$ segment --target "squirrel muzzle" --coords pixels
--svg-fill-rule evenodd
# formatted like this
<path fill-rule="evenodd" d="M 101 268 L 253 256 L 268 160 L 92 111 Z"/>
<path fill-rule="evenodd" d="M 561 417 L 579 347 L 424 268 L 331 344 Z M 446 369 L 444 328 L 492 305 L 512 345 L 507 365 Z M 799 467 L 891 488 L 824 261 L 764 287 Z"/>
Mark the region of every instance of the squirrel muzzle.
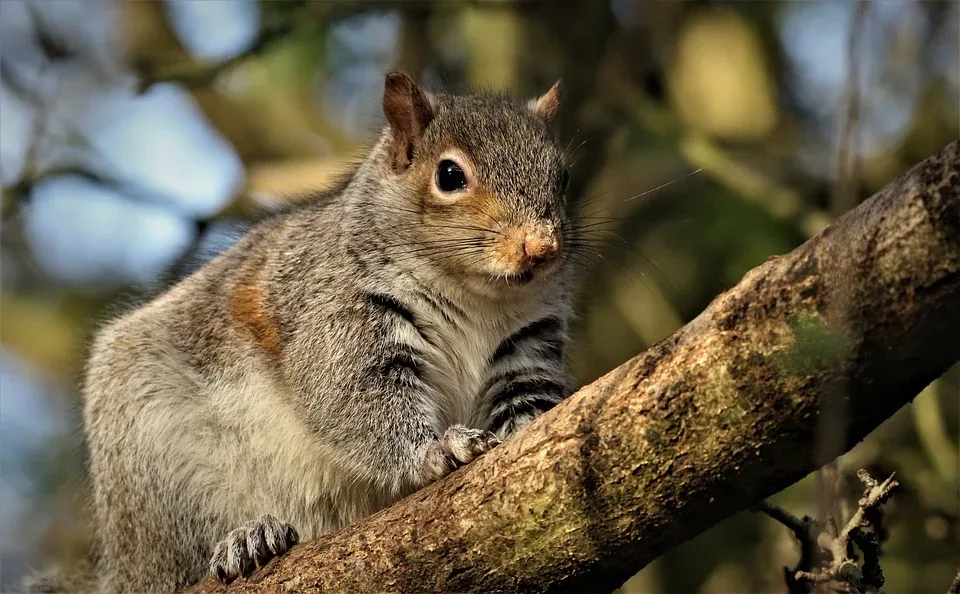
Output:
<path fill-rule="evenodd" d="M 543 266 L 556 259 L 560 252 L 561 246 L 561 238 L 555 227 L 543 225 L 527 227 L 524 231 L 521 247 L 522 256 L 521 261 L 521 267 L 525 272 Z"/>

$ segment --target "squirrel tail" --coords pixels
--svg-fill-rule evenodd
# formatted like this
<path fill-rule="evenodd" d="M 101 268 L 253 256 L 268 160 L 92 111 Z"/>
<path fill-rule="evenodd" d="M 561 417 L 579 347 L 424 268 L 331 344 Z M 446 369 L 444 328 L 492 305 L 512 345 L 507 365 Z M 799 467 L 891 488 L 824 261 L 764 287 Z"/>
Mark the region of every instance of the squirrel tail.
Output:
<path fill-rule="evenodd" d="M 21 591 L 25 594 L 92 594 L 97 591 L 97 581 L 93 565 L 89 562 L 83 562 L 66 569 L 59 566 L 54 566 L 41 570 L 37 570 L 30 572 L 23 577 Z"/>

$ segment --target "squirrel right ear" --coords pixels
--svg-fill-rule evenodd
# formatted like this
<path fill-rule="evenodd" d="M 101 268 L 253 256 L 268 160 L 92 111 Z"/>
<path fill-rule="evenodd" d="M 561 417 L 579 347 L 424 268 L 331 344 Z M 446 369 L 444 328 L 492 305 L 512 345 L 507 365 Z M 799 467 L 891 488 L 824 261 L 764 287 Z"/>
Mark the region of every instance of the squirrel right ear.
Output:
<path fill-rule="evenodd" d="M 383 110 L 393 135 L 390 149 L 391 165 L 395 171 L 401 171 L 409 167 L 413 159 L 415 147 L 419 141 L 424 130 L 434 117 L 434 108 L 429 96 L 408 76 L 399 72 L 393 72 L 386 75 L 383 100 Z"/>
<path fill-rule="evenodd" d="M 560 105 L 561 85 L 561 81 L 557 80 L 549 90 L 541 96 L 528 102 L 529 109 L 548 122 L 552 121 L 556 116 L 559 110 Z"/>

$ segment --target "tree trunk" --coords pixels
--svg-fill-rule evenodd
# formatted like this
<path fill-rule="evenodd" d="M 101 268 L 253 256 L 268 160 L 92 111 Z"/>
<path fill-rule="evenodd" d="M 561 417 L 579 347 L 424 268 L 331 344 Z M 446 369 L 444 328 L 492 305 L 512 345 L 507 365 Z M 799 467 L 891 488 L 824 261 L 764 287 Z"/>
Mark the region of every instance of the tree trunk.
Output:
<path fill-rule="evenodd" d="M 593 382 L 510 440 L 463 469 L 384 510 L 338 532 L 298 546 L 245 580 L 234 582 L 226 592 L 541 592 L 610 591 L 662 553 L 788 486 L 861 440 L 960 358 L 960 141 L 954 141 L 803 245 L 750 271 L 738 285 L 716 298 L 703 313 L 673 335 Z M 832 451 L 817 447 L 817 428 L 826 414 L 844 436 Z M 225 592 L 223 586 L 208 578 L 189 592 Z"/>

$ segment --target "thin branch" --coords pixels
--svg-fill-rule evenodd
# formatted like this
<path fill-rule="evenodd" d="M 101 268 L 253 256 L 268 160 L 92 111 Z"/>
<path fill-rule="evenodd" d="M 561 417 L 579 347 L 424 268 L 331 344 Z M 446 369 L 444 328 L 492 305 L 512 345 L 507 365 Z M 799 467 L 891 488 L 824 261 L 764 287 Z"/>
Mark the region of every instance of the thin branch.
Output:
<path fill-rule="evenodd" d="M 604 80 L 605 91 L 614 104 L 622 109 L 624 116 L 634 125 L 662 138 L 677 138 L 682 155 L 693 165 L 699 168 L 720 184 L 732 190 L 739 197 L 764 209 L 775 219 L 786 221 L 796 227 L 805 237 L 813 237 L 827 227 L 834 219 L 829 213 L 809 206 L 797 190 L 787 187 L 736 158 L 718 143 L 699 132 L 688 128 L 677 116 L 618 79 Z"/>
<path fill-rule="evenodd" d="M 801 555 L 796 565 L 792 568 L 783 567 L 784 578 L 787 588 L 788 594 L 807 594 L 810 590 L 809 580 L 801 579 L 796 576 L 807 575 L 812 571 L 815 565 L 820 567 L 820 549 L 816 538 L 822 531 L 822 526 L 814 519 L 806 516 L 802 519 L 798 518 L 783 508 L 762 500 L 756 507 L 756 511 L 761 511 L 791 530 L 800 547 Z"/>
<path fill-rule="evenodd" d="M 253 57 L 263 54 L 275 44 L 285 38 L 295 30 L 297 25 L 292 20 L 275 26 L 264 28 L 258 35 L 254 42 L 245 50 L 225 60 L 212 65 L 202 66 L 191 65 L 187 66 L 177 65 L 159 68 L 156 72 L 143 66 L 140 71 L 136 88 L 137 94 L 143 94 L 154 85 L 163 82 L 175 82 L 190 88 L 208 85 L 221 75 Z"/>
<path fill-rule="evenodd" d="M 869 8 L 869 0 L 858 0 L 855 10 L 847 50 L 847 60 L 848 70 L 845 88 L 838 111 L 841 115 L 838 126 L 837 173 L 837 183 L 833 199 L 833 215 L 838 216 L 856 206 L 859 171 L 859 163 L 857 135 L 861 109 L 859 89 L 861 42 Z"/>
<path fill-rule="evenodd" d="M 0 225 L 5 225 L 19 216 L 25 203 L 30 199 L 31 188 L 44 176 L 39 167 L 40 156 L 39 152 L 47 134 L 49 126 L 54 122 L 52 116 L 47 117 L 57 94 L 55 89 L 46 96 L 42 90 L 33 89 L 29 83 L 18 79 L 14 74 L 15 70 L 0 56 L 0 82 L 21 101 L 31 104 L 35 109 L 32 133 L 25 152 L 22 172 L 18 181 L 4 190 L 3 210 L 0 214 Z M 50 37 L 34 6 L 30 4 L 30 10 L 33 17 L 38 37 L 42 40 Z M 60 57 L 60 53 L 46 53 L 47 62 L 41 65 L 36 75 L 38 84 L 42 85 L 45 73 L 54 60 Z M 45 52 L 57 52 L 57 48 L 50 40 L 41 44 Z"/>
<path fill-rule="evenodd" d="M 800 519 L 781 507 L 766 501 L 761 501 L 756 505 L 756 509 L 782 524 L 793 532 L 798 539 L 802 539 L 807 538 L 809 530 L 809 522 Z"/>
<path fill-rule="evenodd" d="M 249 48 L 229 58 L 211 65 L 179 64 L 159 67 L 155 71 L 148 65 L 140 65 L 136 92 L 142 94 L 154 85 L 163 82 L 173 82 L 192 88 L 208 85 L 222 75 L 243 63 L 264 53 L 305 24 L 342 19 L 365 13 L 395 10 L 422 11 L 439 4 L 439 0 L 373 0 L 353 1 L 341 0 L 329 2 L 308 1 L 296 9 L 281 22 L 263 28 Z M 511 4 L 518 10 L 522 11 L 537 7 L 537 0 L 514 0 Z M 481 0 L 466 0 L 462 3 L 483 8 L 493 8 L 504 3 Z"/>
<path fill-rule="evenodd" d="M 812 585 L 829 584 L 832 590 L 854 594 L 879 591 L 885 581 L 879 564 L 880 552 L 880 517 L 876 510 L 885 503 L 898 484 L 891 476 L 880 484 L 862 469 L 857 474 L 866 489 L 858 502 L 856 511 L 850 514 L 841 531 L 833 512 L 827 512 L 822 522 L 808 517 L 801 520 L 777 506 L 762 501 L 756 508 L 788 527 L 798 539 L 802 552 L 800 561 L 795 569 L 784 571 L 789 593 L 807 593 Z M 852 556 L 851 543 L 860 551 L 862 559 L 860 563 Z M 846 506 L 840 501 L 836 506 L 842 513 Z M 840 481 L 828 480 L 832 487 Z M 819 561 L 816 567 L 812 566 L 815 559 Z"/>

